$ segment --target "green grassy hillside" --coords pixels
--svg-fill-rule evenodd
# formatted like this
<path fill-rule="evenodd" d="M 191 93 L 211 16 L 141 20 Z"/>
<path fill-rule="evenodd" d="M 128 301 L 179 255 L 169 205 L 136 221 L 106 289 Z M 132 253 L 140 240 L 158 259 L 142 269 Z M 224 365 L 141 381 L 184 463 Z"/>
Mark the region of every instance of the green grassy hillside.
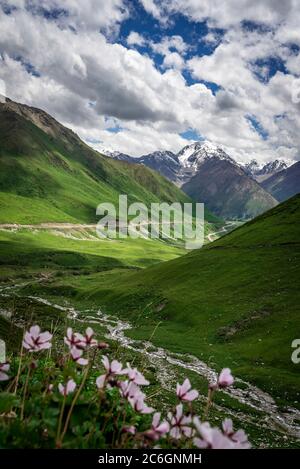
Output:
<path fill-rule="evenodd" d="M 62 126 L 42 111 L 9 102 L 0 106 L 0 223 L 36 223 L 49 221 L 82 222 L 96 222 L 96 206 L 102 202 L 112 202 L 117 204 L 119 194 L 127 194 L 129 203 L 139 201 L 148 204 L 152 202 L 188 202 L 192 200 L 171 183 L 155 172 L 143 166 L 130 164 L 114 160 L 101 155 L 86 145 L 71 131 Z M 207 218 L 214 222 L 219 220 L 207 214 Z"/>
<path fill-rule="evenodd" d="M 219 367 L 226 365 L 231 366 L 236 374 L 252 381 L 271 392 L 274 397 L 299 405 L 299 366 L 291 362 L 291 341 L 299 337 L 300 325 L 300 292 L 299 287 L 300 265 L 300 196 L 296 196 L 210 245 L 174 260 L 151 267 L 138 273 L 118 272 L 115 276 L 95 275 L 81 280 L 69 279 L 63 281 L 64 286 L 68 285 L 77 291 L 77 298 L 81 301 L 94 302 L 107 310 L 129 318 L 135 325 L 134 336 L 138 338 L 148 338 L 156 323 L 161 322 L 152 340 L 158 345 L 162 345 L 173 351 L 189 352 Z"/>

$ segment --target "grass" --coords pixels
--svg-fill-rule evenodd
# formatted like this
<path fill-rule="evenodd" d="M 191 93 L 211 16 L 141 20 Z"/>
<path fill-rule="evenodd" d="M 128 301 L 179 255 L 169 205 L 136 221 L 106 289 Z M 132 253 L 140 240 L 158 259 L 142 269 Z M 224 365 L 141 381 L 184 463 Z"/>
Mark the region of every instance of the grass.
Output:
<path fill-rule="evenodd" d="M 297 441 L 292 438 L 286 440 L 282 433 L 268 427 L 264 414 L 240 402 L 223 392 L 217 392 L 214 401 L 216 405 L 211 408 L 210 419 L 212 424 L 220 426 L 223 419 L 230 414 L 233 419 L 236 428 L 242 427 L 246 430 L 252 443 L 256 447 L 297 447 Z M 110 343 L 109 355 L 125 363 L 129 362 L 143 370 L 151 384 L 145 391 L 150 398 L 149 403 L 164 414 L 167 408 L 174 406 L 176 402 L 174 392 L 176 388 L 176 382 L 183 382 L 183 371 L 175 365 L 164 363 L 158 361 L 154 362 L 152 358 L 146 357 L 138 352 L 121 347 L 113 339 L 106 340 Z M 15 311 L 15 320 L 20 320 L 27 311 L 29 323 L 38 322 L 43 324 L 45 328 L 52 330 L 54 324 L 56 325 L 55 350 L 61 353 L 62 349 L 61 345 L 63 333 L 66 329 L 66 318 L 54 308 L 29 299 L 16 297 L 0 301 L 0 309 L 3 302 L 6 306 Z M 194 403 L 194 410 L 202 416 L 205 403 L 205 397 L 207 393 L 207 380 L 194 372 L 185 370 L 184 377 L 189 377 L 193 386 L 200 392 L 200 399 Z M 103 324 L 92 324 L 98 338 L 104 338 L 106 330 Z M 88 323 L 67 322 L 76 329 L 83 332 Z M 38 381 L 43 382 L 47 381 L 47 377 L 44 372 L 42 366 L 40 366 Z M 94 377 L 91 382 L 91 390 L 99 373 L 96 368 Z M 161 373 L 163 369 L 166 374 L 164 385 L 161 381 Z M 84 313 L 80 317 L 84 322 Z M 29 440 L 27 444 L 31 445 L 33 441 Z M 15 347 L 15 352 L 20 348 Z M 237 382 L 235 387 L 240 386 Z M 49 364 L 46 365 L 49 370 Z"/>
<path fill-rule="evenodd" d="M 299 366 L 291 362 L 291 343 L 296 337 L 300 328 L 299 311 L 300 295 L 299 291 L 300 257 L 299 241 L 300 197 L 299 195 L 200 250 L 186 253 L 182 245 L 154 240 L 136 239 L 95 241 L 91 231 L 79 227 L 70 232 L 53 230 L 23 229 L 16 231 L 0 231 L 0 283 L 9 285 L 27 283 L 15 293 L 0 298 L 0 311 L 7 309 L 13 312 L 14 325 L 0 314 L 0 336 L 6 339 L 10 350 L 18 348 L 24 323 L 39 322 L 50 328 L 58 318 L 61 332 L 66 325 L 66 315 L 48 306 L 38 304 L 26 297 L 32 294 L 55 300 L 60 304 L 100 308 L 128 320 L 135 326 L 129 333 L 134 339 L 147 340 L 157 328 L 151 342 L 172 352 L 191 353 L 217 369 L 230 365 L 235 375 L 250 381 L 269 392 L 284 409 L 288 404 L 299 408 Z M 0 205 L 0 222 L 37 224 L 43 222 L 95 223 L 95 206 L 102 201 L 117 202 L 119 193 L 129 193 L 129 202 L 187 201 L 187 197 L 174 186 L 149 169 L 107 159 L 87 147 L 76 138 L 53 139 L 28 121 L 15 114 L 0 120 Z M 276 445 L 277 437 L 265 428 L 259 431 L 250 425 L 257 442 L 261 439 Z M 207 213 L 206 233 L 218 230 L 219 220 Z M 224 398 L 225 407 L 237 410 L 238 404 L 221 395 L 219 405 Z M 204 394 L 205 384 L 193 373 L 191 377 Z M 133 356 L 131 352 L 120 349 L 122 356 Z M 176 369 L 173 374 L 180 378 L 180 370 Z"/>
<path fill-rule="evenodd" d="M 177 257 L 185 252 L 184 248 L 179 245 L 174 245 L 158 240 L 133 239 L 129 238 L 124 240 L 115 240 L 88 238 L 96 234 L 82 232 L 74 230 L 71 234 L 76 239 L 67 238 L 68 233 L 51 232 L 42 230 L 35 231 L 23 229 L 17 232 L 0 231 L 0 257 L 2 265 L 27 266 L 35 268 L 55 269 L 59 268 L 70 269 L 82 269 L 87 268 L 91 271 L 100 271 L 120 267 L 135 267 L 139 268 L 151 265 L 155 263 Z M 80 235 L 86 235 L 87 239 L 80 239 Z"/>
<path fill-rule="evenodd" d="M 105 157 L 86 145 L 72 132 L 60 125 L 60 132 L 54 137 L 46 133 L 27 119 L 11 111 L 0 108 L 0 139 L 1 143 L 0 154 L 0 223 L 27 223 L 34 224 L 51 221 L 81 223 L 93 223 L 97 222 L 96 207 L 103 202 L 109 202 L 118 207 L 119 194 L 128 194 L 128 203 L 142 202 L 149 206 L 151 202 L 183 203 L 193 201 L 172 183 L 168 181 L 157 173 L 142 165 L 135 165 Z M 221 220 L 206 211 L 206 220 L 220 225 Z"/>
<path fill-rule="evenodd" d="M 74 293 L 73 299 L 81 304 L 101 305 L 103 309 L 129 319 L 136 327 L 131 333 L 134 338 L 147 339 L 156 323 L 161 322 L 153 339 L 156 345 L 161 345 L 172 351 L 189 352 L 218 368 L 228 364 L 237 375 L 258 385 L 271 393 L 280 405 L 292 404 L 299 407 L 299 366 L 291 362 L 291 343 L 297 336 L 300 324 L 299 307 L 300 300 L 299 285 L 300 264 L 299 229 L 300 197 L 297 196 L 269 212 L 210 245 L 174 260 L 161 263 L 138 272 L 116 269 L 80 277 L 70 275 L 53 281 L 41 288 L 49 296 L 71 289 Z"/>

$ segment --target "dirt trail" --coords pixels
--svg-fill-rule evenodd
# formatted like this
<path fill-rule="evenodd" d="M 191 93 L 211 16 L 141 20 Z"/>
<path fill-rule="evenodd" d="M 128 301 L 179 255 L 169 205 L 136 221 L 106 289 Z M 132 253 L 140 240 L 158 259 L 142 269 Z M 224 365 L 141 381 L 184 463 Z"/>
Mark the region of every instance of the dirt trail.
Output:
<path fill-rule="evenodd" d="M 211 242 L 213 242 L 215 240 L 214 237 L 220 235 L 218 234 L 226 233 L 230 227 L 234 226 L 238 223 L 236 222 L 227 222 L 222 228 L 222 229 L 216 232 L 211 233 L 207 235 L 207 239 Z"/>
<path fill-rule="evenodd" d="M 32 224 L 6 223 L 0 224 L 0 230 L 15 232 L 24 229 L 35 231 L 40 230 L 50 231 L 56 235 L 75 240 L 86 241 L 101 241 L 103 238 L 96 233 L 97 224 L 61 223 L 44 222 L 46 223 Z M 117 228 L 128 229 L 135 229 L 139 226 L 141 227 L 140 232 L 140 236 L 147 240 L 149 237 L 148 226 L 150 225 L 149 220 L 138 224 L 118 224 L 117 222 Z M 207 234 L 205 237 L 209 242 L 213 242 L 219 235 L 227 232 L 231 226 L 236 225 L 236 222 L 227 222 L 219 231 Z M 174 225 L 174 222 L 168 222 L 160 223 L 153 222 L 152 225 L 160 226 L 162 230 L 167 226 Z M 172 236 L 169 235 L 162 231 L 163 239 L 172 239 Z M 105 236 L 106 239 L 110 240 L 110 236 Z M 94 234 L 91 233 L 92 230 Z"/>

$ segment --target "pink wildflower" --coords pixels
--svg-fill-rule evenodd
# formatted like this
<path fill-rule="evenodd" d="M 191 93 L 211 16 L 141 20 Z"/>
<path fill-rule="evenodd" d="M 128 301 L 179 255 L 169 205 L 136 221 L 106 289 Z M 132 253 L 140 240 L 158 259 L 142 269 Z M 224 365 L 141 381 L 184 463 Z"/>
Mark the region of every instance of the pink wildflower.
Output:
<path fill-rule="evenodd" d="M 41 333 L 40 328 L 37 324 L 36 326 L 32 326 L 29 331 L 26 331 L 23 342 L 23 347 L 31 352 L 33 352 L 51 348 L 52 344 L 51 343 L 52 335 L 48 331 Z"/>
<path fill-rule="evenodd" d="M 73 360 L 74 361 L 80 365 L 84 366 L 88 364 L 88 359 L 86 359 L 82 357 L 83 351 L 75 347 L 74 347 L 70 350 L 70 354 Z"/>
<path fill-rule="evenodd" d="M 216 449 L 234 449 L 235 446 L 233 442 L 226 436 L 217 428 L 212 428 L 208 422 L 201 423 L 199 419 L 196 416 L 194 419 L 194 424 L 200 437 L 195 437 L 193 441 L 195 446 L 199 448 Z"/>
<path fill-rule="evenodd" d="M 120 381 L 118 384 L 118 387 L 119 385 L 121 395 L 126 399 L 135 397 L 136 395 L 141 393 L 141 391 L 137 385 L 133 382 L 124 381 Z"/>
<path fill-rule="evenodd" d="M 164 421 L 160 422 L 161 414 L 157 412 L 158 413 L 155 413 L 153 417 L 151 429 L 145 432 L 144 435 L 145 436 L 149 439 L 155 441 L 159 440 L 162 437 L 167 433 L 169 432 L 170 426 L 168 422 Z"/>
<path fill-rule="evenodd" d="M 231 386 L 234 382 L 234 379 L 229 368 L 224 368 L 220 373 L 217 380 L 217 383 L 211 384 L 210 383 L 209 388 L 212 392 L 213 391 Z"/>
<path fill-rule="evenodd" d="M 125 433 L 126 433 L 130 434 L 135 435 L 136 431 L 136 428 L 132 425 L 130 426 L 126 426 L 122 428 L 122 432 Z"/>
<path fill-rule="evenodd" d="M 185 379 L 185 380 L 181 386 L 178 382 L 177 384 L 177 388 L 176 393 L 178 398 L 183 401 L 190 402 L 194 400 L 198 397 L 199 393 L 195 390 L 191 390 L 191 384 L 189 380 L 190 379 Z"/>
<path fill-rule="evenodd" d="M 245 432 L 241 429 L 235 432 L 233 428 L 233 425 L 232 420 L 228 418 L 224 420 L 222 424 L 223 432 L 233 443 L 235 443 L 236 448 L 243 449 L 247 449 L 251 448 L 251 445 Z"/>
<path fill-rule="evenodd" d="M 234 379 L 229 368 L 223 368 L 218 378 L 218 387 L 220 388 L 224 388 L 230 386 L 234 383 Z"/>
<path fill-rule="evenodd" d="M 137 385 L 141 386 L 142 385 L 149 385 L 149 381 L 146 380 L 142 373 L 141 373 L 136 369 L 138 368 L 131 368 L 130 364 L 127 363 L 127 367 L 124 371 L 128 376 L 129 380 Z"/>
<path fill-rule="evenodd" d="M 154 409 L 146 405 L 144 401 L 145 399 L 145 395 L 136 384 L 132 380 L 131 382 L 125 381 L 120 381 L 118 384 L 120 391 L 121 395 L 126 399 L 127 399 L 131 406 L 138 412 L 143 414 L 152 413 Z"/>
<path fill-rule="evenodd" d="M 92 347 L 99 345 L 98 344 L 97 340 L 93 338 L 94 336 L 94 332 L 92 328 L 90 327 L 89 326 L 86 330 L 85 335 L 83 335 L 79 333 L 76 334 L 76 339 L 79 340 L 79 347 L 83 347 L 83 348 L 91 346 L 89 347 Z"/>
<path fill-rule="evenodd" d="M 9 377 L 6 372 L 8 372 L 10 368 L 10 365 L 7 363 L 0 363 L 0 381 L 5 381 L 9 379 Z"/>
<path fill-rule="evenodd" d="M 168 417 L 171 427 L 170 434 L 174 439 L 179 439 L 183 436 L 190 437 L 192 436 L 192 428 L 189 426 L 192 421 L 191 416 L 183 414 L 183 406 L 184 405 L 180 404 L 176 406 L 176 411 L 173 415 L 169 412 Z"/>
<path fill-rule="evenodd" d="M 153 408 L 146 406 L 148 405 L 144 402 L 145 396 L 142 392 L 136 394 L 132 397 L 129 397 L 128 400 L 134 410 L 142 414 L 148 414 L 153 412 L 154 410 Z"/>
<path fill-rule="evenodd" d="M 123 365 L 119 362 L 116 360 L 112 360 L 114 361 L 110 362 L 107 356 L 103 356 L 102 361 L 106 371 L 106 373 L 98 377 L 96 381 L 96 384 L 99 389 L 101 389 L 104 387 L 105 383 L 115 378 L 116 375 L 122 375 L 126 373 L 126 372 L 123 368 L 122 370 Z"/>
<path fill-rule="evenodd" d="M 75 388 L 76 388 L 76 384 L 74 380 L 72 379 L 70 379 L 65 386 L 63 384 L 59 383 L 58 388 L 61 395 L 66 396 L 73 392 L 74 392 Z"/>
<path fill-rule="evenodd" d="M 66 336 L 64 337 L 64 341 L 66 345 L 68 345 L 70 349 L 74 347 L 78 347 L 79 346 L 81 342 L 80 338 L 78 338 L 78 334 L 73 332 L 72 328 L 69 327 L 67 330 Z"/>

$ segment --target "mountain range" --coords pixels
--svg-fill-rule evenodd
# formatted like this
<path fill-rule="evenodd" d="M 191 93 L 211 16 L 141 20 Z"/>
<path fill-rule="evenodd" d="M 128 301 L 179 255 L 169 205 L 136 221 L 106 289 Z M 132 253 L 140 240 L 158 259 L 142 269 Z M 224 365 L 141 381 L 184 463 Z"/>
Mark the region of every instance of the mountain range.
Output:
<path fill-rule="evenodd" d="M 243 165 L 243 169 L 245 170 L 247 174 L 251 176 L 259 182 L 261 182 L 267 179 L 278 172 L 286 169 L 294 163 L 290 160 L 276 159 L 267 163 L 259 164 L 257 160 L 253 159 L 248 164 Z"/>
<path fill-rule="evenodd" d="M 300 162 L 298 162 L 279 172 L 277 172 L 267 179 L 261 183 L 262 187 L 270 193 L 279 201 L 283 201 L 287 199 L 300 192 Z"/>
<path fill-rule="evenodd" d="M 300 189 L 300 179 L 298 175 L 299 170 L 293 161 L 280 159 L 261 164 L 254 160 L 246 164 L 238 163 L 221 148 L 207 141 L 199 141 L 186 146 L 176 154 L 169 151 L 158 151 L 135 158 L 127 154 L 115 152 L 103 152 L 113 158 L 137 164 L 142 164 L 155 170 L 173 182 L 196 201 L 204 202 L 211 212 L 226 219 L 250 219 L 275 206 L 278 202 L 298 193 Z"/>
<path fill-rule="evenodd" d="M 246 167 L 238 163 L 222 149 L 206 141 L 197 142 L 186 146 L 177 154 L 167 151 L 159 151 L 136 158 L 117 152 L 101 154 L 87 145 L 72 131 L 65 127 L 44 111 L 8 100 L 0 105 L 0 163 L 1 167 L 0 180 L 1 222 L 41 222 L 46 221 L 95 222 L 95 207 L 102 202 L 112 202 L 117 204 L 119 193 L 128 194 L 129 203 L 137 201 L 148 203 L 161 201 L 170 202 L 185 202 L 193 200 L 205 203 L 207 220 L 215 223 L 217 217 L 225 219 L 250 219 L 275 206 L 278 202 L 299 192 L 299 164 L 288 166 L 288 162 L 277 160 L 262 167 L 254 162 Z M 255 178 L 264 176 L 264 180 L 259 183 Z"/>
<path fill-rule="evenodd" d="M 197 201 L 205 203 L 209 210 L 218 216 L 227 219 L 250 219 L 274 206 L 277 202 L 274 197 L 262 188 L 247 171 L 223 150 L 207 141 L 193 143 L 186 146 L 178 153 L 158 151 L 138 158 L 132 158 L 128 155 L 117 153 L 106 153 L 111 157 L 149 166 L 179 186 L 187 194 Z"/>

